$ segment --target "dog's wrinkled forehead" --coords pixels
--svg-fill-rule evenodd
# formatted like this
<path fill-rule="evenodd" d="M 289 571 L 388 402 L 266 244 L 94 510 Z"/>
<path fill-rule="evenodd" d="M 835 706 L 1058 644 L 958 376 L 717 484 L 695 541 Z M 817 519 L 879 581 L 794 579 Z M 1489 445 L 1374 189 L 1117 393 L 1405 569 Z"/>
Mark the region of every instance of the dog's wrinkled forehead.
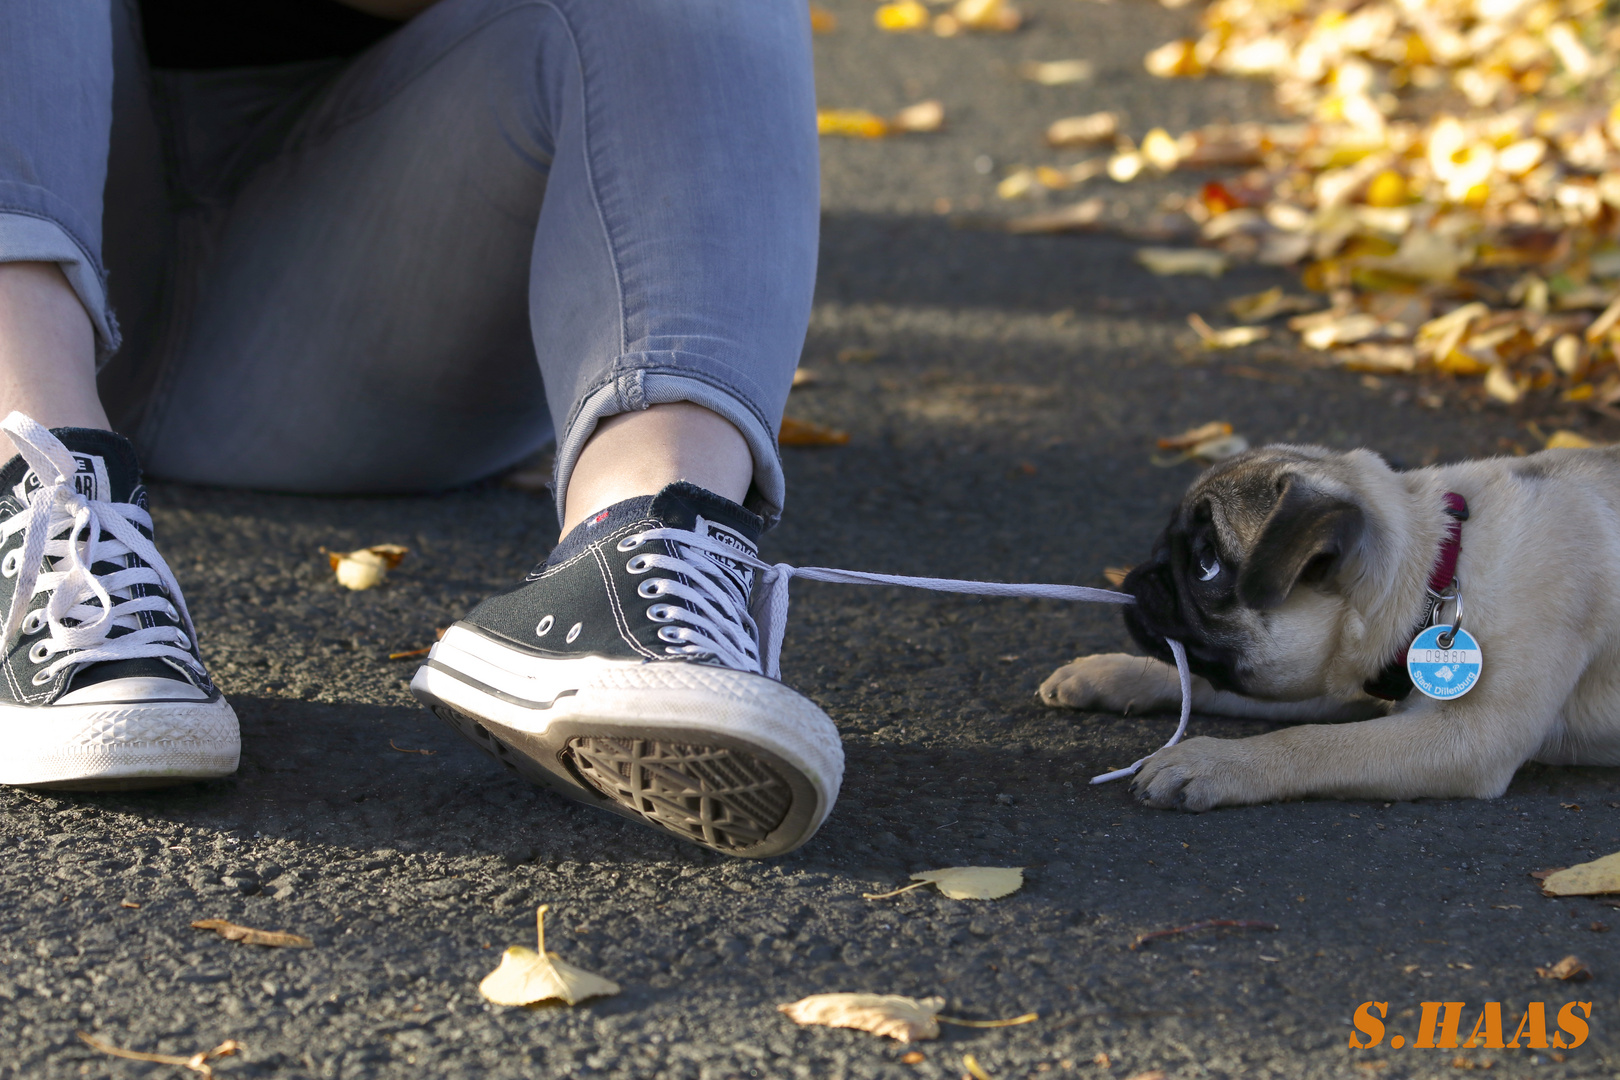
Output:
<path fill-rule="evenodd" d="M 1332 452 L 1318 447 L 1267 446 L 1238 455 L 1209 469 L 1191 487 L 1181 503 L 1178 525 L 1186 532 L 1193 532 L 1206 520 L 1213 527 L 1219 546 L 1230 552 L 1246 552 L 1255 545 L 1278 500 L 1285 478 L 1290 474 L 1317 464 L 1330 456 Z"/>

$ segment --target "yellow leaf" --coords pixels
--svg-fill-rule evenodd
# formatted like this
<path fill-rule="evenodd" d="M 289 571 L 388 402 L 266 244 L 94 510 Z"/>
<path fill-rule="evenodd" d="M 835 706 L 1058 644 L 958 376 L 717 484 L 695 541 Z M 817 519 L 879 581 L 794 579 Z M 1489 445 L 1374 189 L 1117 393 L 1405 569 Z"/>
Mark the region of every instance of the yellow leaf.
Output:
<path fill-rule="evenodd" d="M 897 0 L 897 2 L 882 4 L 874 13 L 874 22 L 879 29 L 891 32 L 903 32 L 919 30 L 927 27 L 929 23 L 929 14 L 927 8 L 917 0 Z"/>
<path fill-rule="evenodd" d="M 1045 137 L 1048 144 L 1054 147 L 1062 147 L 1110 142 L 1117 136 L 1119 128 L 1119 115 L 1113 112 L 1105 111 L 1060 119 L 1048 126 Z"/>
<path fill-rule="evenodd" d="M 1552 434 L 1547 440 L 1545 445 L 1547 449 L 1590 449 L 1604 445 L 1578 433 L 1565 429 L 1560 429 Z"/>
<path fill-rule="evenodd" d="M 1405 179 L 1400 173 L 1390 169 L 1385 169 L 1374 176 L 1367 188 L 1366 201 L 1372 207 L 1399 207 L 1409 201 L 1409 193 Z"/>
<path fill-rule="evenodd" d="M 856 109 L 817 109 L 817 125 L 819 134 L 864 138 L 881 138 L 889 133 L 889 125 L 884 119 L 866 110 Z"/>
<path fill-rule="evenodd" d="M 1261 326 L 1238 326 L 1217 330 L 1212 327 L 1200 316 L 1195 313 L 1188 316 L 1188 323 L 1201 338 L 1206 348 L 1215 349 L 1226 349 L 1240 347 L 1252 344 L 1269 336 L 1269 329 Z"/>
<path fill-rule="evenodd" d="M 1093 78 L 1094 67 L 1091 61 L 1072 59 L 1045 62 L 1027 61 L 1019 65 L 1018 71 L 1021 76 L 1042 85 L 1051 86 L 1087 81 Z"/>
<path fill-rule="evenodd" d="M 890 122 L 890 127 L 893 131 L 922 133 L 938 131 L 942 128 L 945 118 L 944 106 L 940 101 L 931 99 L 916 103 L 897 112 Z"/>
<path fill-rule="evenodd" d="M 850 442 L 849 432 L 812 422 L 784 416 L 779 434 L 779 444 L 786 446 L 822 446 L 845 445 Z"/>
<path fill-rule="evenodd" d="M 1227 309 L 1235 318 L 1245 323 L 1262 323 L 1283 314 L 1293 314 L 1312 311 L 1320 307 L 1320 301 L 1307 296 L 1287 295 L 1280 286 L 1233 299 L 1227 303 Z"/>
<path fill-rule="evenodd" d="M 1205 424 L 1192 428 L 1177 435 L 1158 438 L 1156 444 L 1160 450 L 1184 450 L 1205 442 L 1231 435 L 1234 427 L 1228 422 L 1212 421 Z"/>
<path fill-rule="evenodd" d="M 1147 247 L 1137 251 L 1136 260 L 1157 276 L 1192 275 L 1204 275 L 1212 278 L 1219 277 L 1229 265 L 1228 257 L 1218 252 L 1206 249 L 1178 249 Z"/>
<path fill-rule="evenodd" d="M 538 951 L 517 945 L 506 949 L 498 967 L 480 982 L 479 991 L 488 1000 L 498 1005 L 523 1006 L 549 1000 L 561 1000 L 571 1006 L 592 997 L 617 995 L 621 988 L 612 981 L 561 961 L 556 954 L 546 952 L 544 938 L 544 917 L 550 906 L 542 904 L 537 910 Z"/>
<path fill-rule="evenodd" d="M 1145 57 L 1144 64 L 1149 73 L 1164 78 L 1197 76 L 1203 73 L 1203 66 L 1198 59 L 1194 42 L 1187 39 L 1178 39 L 1153 50 Z"/>
<path fill-rule="evenodd" d="M 832 12 L 817 4 L 811 4 L 809 9 L 812 33 L 825 34 L 834 32 L 837 27 L 837 18 Z"/>
<path fill-rule="evenodd" d="M 1556 896 L 1585 895 L 1595 895 L 1620 891 L 1620 851 L 1586 863 L 1579 864 L 1553 873 L 1542 881 L 1542 888 L 1545 893 Z"/>
<path fill-rule="evenodd" d="M 953 899 L 997 899 L 1017 891 L 1023 884 L 1022 867 L 957 867 L 911 874 L 912 880 L 935 885 L 944 896 Z"/>
<path fill-rule="evenodd" d="M 308 948 L 313 947 L 313 942 L 308 938 L 292 933 L 252 929 L 219 919 L 205 919 L 191 922 L 191 928 L 214 931 L 227 940 L 239 941 L 245 944 L 279 947 Z"/>
<path fill-rule="evenodd" d="M 1504 365 L 1498 364 L 1491 367 L 1487 373 L 1484 384 L 1484 389 L 1488 395 L 1506 404 L 1513 404 L 1520 400 L 1524 391 Z"/>
<path fill-rule="evenodd" d="M 1022 24 L 1022 14 L 1007 0 L 959 0 L 952 8 L 951 15 L 961 27 L 974 30 L 992 32 L 1009 32 L 1015 30 Z"/>
<path fill-rule="evenodd" d="M 328 552 L 329 565 L 334 570 L 339 583 L 352 590 L 363 590 L 378 586 L 386 579 L 387 572 L 398 565 L 409 549 L 400 545 L 382 544 L 346 553 Z"/>
<path fill-rule="evenodd" d="M 851 1028 L 893 1038 L 903 1043 L 938 1038 L 937 1015 L 945 1000 L 939 997 L 916 999 L 901 996 L 858 993 L 831 993 L 810 996 L 794 1003 L 779 1005 L 778 1009 L 798 1024 Z"/>
<path fill-rule="evenodd" d="M 1161 172 L 1169 172 L 1175 169 L 1182 155 L 1177 141 L 1163 128 L 1154 128 L 1143 139 L 1140 149 L 1140 153 L 1145 161 Z"/>

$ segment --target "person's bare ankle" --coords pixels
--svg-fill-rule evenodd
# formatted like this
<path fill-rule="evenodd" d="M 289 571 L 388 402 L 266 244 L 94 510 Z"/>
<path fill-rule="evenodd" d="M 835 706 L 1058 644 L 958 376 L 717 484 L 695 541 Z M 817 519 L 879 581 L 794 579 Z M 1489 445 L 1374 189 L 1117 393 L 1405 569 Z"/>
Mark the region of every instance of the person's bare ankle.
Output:
<path fill-rule="evenodd" d="M 65 427 L 110 428 L 96 390 L 96 342 L 91 320 L 58 266 L 52 262 L 0 263 L 0 416 L 19 410 L 48 428 Z M 0 433 L 0 459 L 8 459 L 17 452 L 9 438 Z"/>

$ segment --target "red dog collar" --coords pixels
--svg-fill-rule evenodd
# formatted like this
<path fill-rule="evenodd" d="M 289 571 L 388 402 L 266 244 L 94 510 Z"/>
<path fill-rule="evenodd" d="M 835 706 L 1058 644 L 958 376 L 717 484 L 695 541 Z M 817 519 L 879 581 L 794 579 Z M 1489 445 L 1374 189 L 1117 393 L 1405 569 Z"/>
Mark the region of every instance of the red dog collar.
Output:
<path fill-rule="evenodd" d="M 1435 609 L 1455 582 L 1462 525 L 1471 516 L 1466 499 L 1458 493 L 1448 491 L 1444 496 L 1444 510 L 1450 519 L 1429 579 L 1424 612 L 1412 634 L 1408 636 L 1408 643 L 1430 624 Z M 1390 701 L 1403 700 L 1413 688 L 1405 662 L 1405 648 L 1373 678 L 1366 681 L 1362 689 L 1371 696 Z"/>

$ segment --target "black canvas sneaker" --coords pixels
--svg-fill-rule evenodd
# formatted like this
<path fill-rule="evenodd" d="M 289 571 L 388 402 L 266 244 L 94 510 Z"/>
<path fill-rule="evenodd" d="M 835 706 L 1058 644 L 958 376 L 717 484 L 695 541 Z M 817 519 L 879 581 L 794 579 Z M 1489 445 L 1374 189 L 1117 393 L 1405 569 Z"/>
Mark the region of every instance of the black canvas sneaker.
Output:
<path fill-rule="evenodd" d="M 0 784 L 60 789 L 106 790 L 154 787 L 231 774 L 239 761 L 239 733 L 235 714 L 206 674 L 179 586 L 152 542 L 152 525 L 132 445 L 110 431 L 68 428 L 48 430 L 16 411 L 0 422 L 22 453 L 0 468 L 0 606 L 6 613 L 0 629 L 4 681 L 0 688 Z"/>
<path fill-rule="evenodd" d="M 654 496 L 619 503 L 577 527 L 521 586 L 486 600 L 446 632 L 412 682 L 412 691 L 438 715 L 525 778 L 727 854 L 757 858 L 785 853 L 808 840 L 830 812 L 842 778 L 843 756 L 838 731 L 819 706 L 762 672 L 758 633 L 748 610 L 761 520 L 740 506 L 691 484 L 677 482 Z"/>

